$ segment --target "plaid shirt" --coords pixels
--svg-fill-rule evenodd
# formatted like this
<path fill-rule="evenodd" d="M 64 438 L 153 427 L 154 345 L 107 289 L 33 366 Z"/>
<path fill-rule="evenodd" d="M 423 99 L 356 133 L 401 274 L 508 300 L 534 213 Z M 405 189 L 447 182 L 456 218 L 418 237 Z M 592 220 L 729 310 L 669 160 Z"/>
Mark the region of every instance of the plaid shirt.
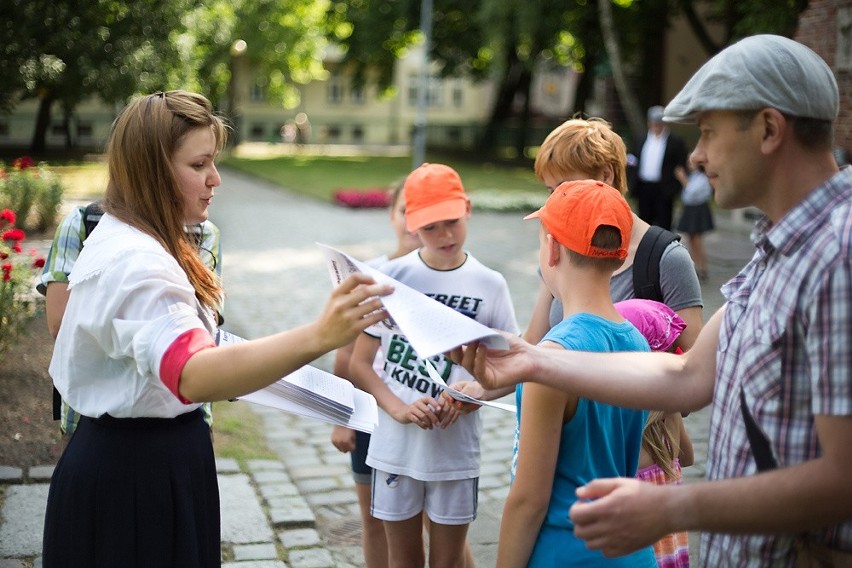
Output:
<path fill-rule="evenodd" d="M 796 465 L 821 455 L 814 420 L 815 415 L 845 416 L 852 414 L 852 168 L 845 168 L 810 194 L 773 227 L 764 217 L 756 226 L 751 238 L 757 249 L 750 263 L 721 289 L 727 303 L 717 351 L 717 373 L 709 440 L 708 480 L 715 480 L 754 475 L 757 471 L 740 406 L 740 390 L 744 391 L 746 403 L 758 426 L 769 441 L 773 455 L 780 468 Z M 757 535 L 744 536 L 706 533 L 702 535 L 701 562 L 705 567 L 795 566 L 794 537 Z M 852 551 L 852 520 L 831 528 L 808 533 L 809 540 Z"/>

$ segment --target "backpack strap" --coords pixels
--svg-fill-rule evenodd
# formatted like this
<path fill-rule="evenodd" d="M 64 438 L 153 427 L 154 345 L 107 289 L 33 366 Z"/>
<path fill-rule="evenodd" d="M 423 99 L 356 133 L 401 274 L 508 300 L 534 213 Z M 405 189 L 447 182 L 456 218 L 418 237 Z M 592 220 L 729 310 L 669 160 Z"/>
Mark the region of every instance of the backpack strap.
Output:
<path fill-rule="evenodd" d="M 634 294 L 636 298 L 653 300 L 663 302 L 663 296 L 660 284 L 660 264 L 662 256 L 667 247 L 673 242 L 680 239 L 679 235 L 657 226 L 650 226 L 638 245 L 633 264 L 633 280 Z"/>
<path fill-rule="evenodd" d="M 83 213 L 83 219 L 85 230 L 84 240 L 88 237 L 97 225 L 104 213 L 99 200 L 87 205 Z"/>

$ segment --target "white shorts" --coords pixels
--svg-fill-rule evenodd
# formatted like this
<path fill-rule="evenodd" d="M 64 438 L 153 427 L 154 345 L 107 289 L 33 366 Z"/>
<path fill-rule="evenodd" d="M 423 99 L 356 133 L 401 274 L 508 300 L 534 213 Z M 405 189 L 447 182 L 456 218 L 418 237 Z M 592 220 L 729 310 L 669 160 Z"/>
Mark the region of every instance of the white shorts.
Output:
<path fill-rule="evenodd" d="M 401 521 L 409 519 L 425 511 L 432 522 L 448 525 L 462 525 L 471 523 L 476 517 L 478 505 L 478 478 L 447 481 L 423 481 L 402 475 L 392 474 L 374 469 L 372 479 L 371 516 L 386 521 Z"/>

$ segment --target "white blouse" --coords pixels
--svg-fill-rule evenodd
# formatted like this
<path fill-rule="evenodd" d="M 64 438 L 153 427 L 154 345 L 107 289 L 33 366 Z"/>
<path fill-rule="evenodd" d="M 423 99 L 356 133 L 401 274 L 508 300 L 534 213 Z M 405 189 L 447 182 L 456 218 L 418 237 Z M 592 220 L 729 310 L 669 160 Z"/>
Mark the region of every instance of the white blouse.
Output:
<path fill-rule="evenodd" d="M 69 279 L 70 296 L 57 339 L 49 370 L 57 389 L 68 404 L 82 415 L 96 417 L 107 413 L 116 418 L 137 417 L 174 417 L 198 408 L 201 404 L 183 404 L 163 383 L 159 375 L 162 357 L 176 339 L 189 330 L 202 329 L 212 336 L 215 326 L 213 314 L 199 303 L 186 275 L 175 260 L 155 239 L 109 215 L 105 215 L 87 240 Z"/>

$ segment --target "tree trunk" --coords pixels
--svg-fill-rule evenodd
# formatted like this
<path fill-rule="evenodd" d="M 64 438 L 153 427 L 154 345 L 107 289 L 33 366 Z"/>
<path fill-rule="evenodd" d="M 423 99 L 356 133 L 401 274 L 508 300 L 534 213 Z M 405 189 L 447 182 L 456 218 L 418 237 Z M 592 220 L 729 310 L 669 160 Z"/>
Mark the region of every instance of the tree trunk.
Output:
<path fill-rule="evenodd" d="M 680 0 L 680 5 L 684 15 L 698 41 L 702 46 L 708 57 L 715 55 L 721 48 L 710 36 L 704 24 L 698 16 L 693 5 L 693 0 Z"/>
<path fill-rule="evenodd" d="M 513 102 L 522 80 L 523 69 L 514 52 L 510 51 L 507 55 L 506 72 L 500 83 L 492 110 L 479 142 L 479 148 L 486 151 L 496 148 L 499 129 L 511 115 Z"/>
<path fill-rule="evenodd" d="M 610 0 L 599 0 L 598 2 L 601 30 L 607 54 L 610 61 L 615 86 L 633 136 L 638 136 L 644 129 L 643 113 L 637 100 L 629 86 L 623 68 L 620 49 L 615 31 L 611 8 Z"/>
<path fill-rule="evenodd" d="M 524 97 L 524 101 L 523 108 L 515 139 L 515 147 L 517 158 L 524 158 L 528 135 L 531 110 L 531 103 L 530 99 L 531 95 L 532 74 L 527 68 L 522 73 L 518 86 L 517 93 L 522 93 Z"/>
<path fill-rule="evenodd" d="M 51 120 L 51 110 L 55 97 L 52 92 L 48 92 L 40 97 L 39 106 L 35 128 L 29 151 L 34 154 L 39 154 L 44 152 L 46 148 L 46 136 Z"/>

